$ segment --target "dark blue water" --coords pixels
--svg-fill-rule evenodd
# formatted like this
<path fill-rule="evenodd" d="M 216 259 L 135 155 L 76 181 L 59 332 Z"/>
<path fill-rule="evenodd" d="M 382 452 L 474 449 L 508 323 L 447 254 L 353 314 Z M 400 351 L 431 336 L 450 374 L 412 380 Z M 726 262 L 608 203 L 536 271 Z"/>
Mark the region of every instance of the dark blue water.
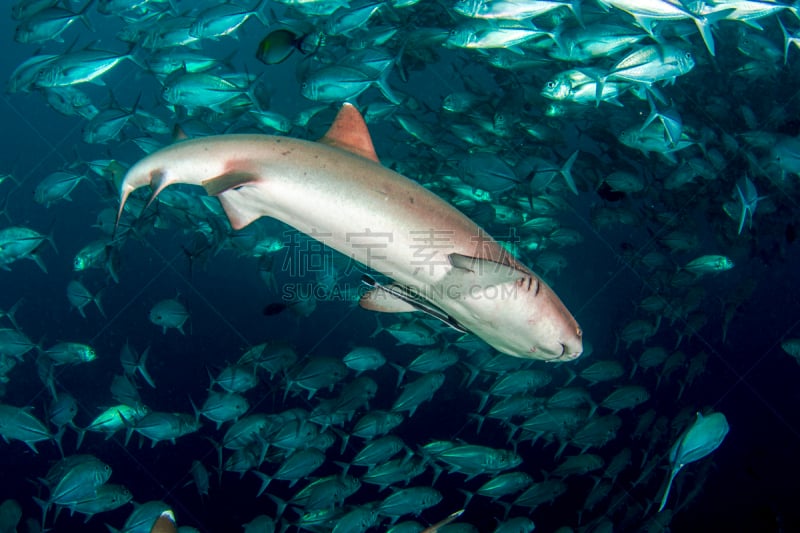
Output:
<path fill-rule="evenodd" d="M 72 393 L 81 404 L 76 423 L 85 427 L 102 408 L 115 404 L 108 389 L 114 375 L 120 373 L 119 352 L 126 340 L 140 351 L 150 346 L 149 368 L 158 388 L 141 387 L 142 401 L 153 410 L 188 413 L 207 396 L 208 368 L 214 372 L 235 361 L 249 346 L 266 341 L 289 341 L 300 356 L 342 356 L 355 345 L 379 347 L 391 362 L 406 364 L 421 351 L 413 346 L 397 346 L 386 332 L 374 337 L 375 315 L 345 302 L 322 301 L 310 317 L 262 315 L 263 306 L 281 299 L 258 278 L 256 260 L 227 250 L 191 263 L 182 250 L 192 239 L 179 224 L 151 231 L 122 245 L 118 285 L 96 269 L 79 277 L 93 292 L 103 288 L 104 319 L 89 305 L 86 320 L 71 309 L 65 295 L 76 251 L 103 234 L 92 226 L 103 207 L 117 208 L 115 193 L 97 175 L 78 186 L 69 201 L 46 208 L 32 201 L 34 188 L 48 174 L 75 162 L 112 157 L 131 165 L 143 155 L 130 141 L 90 146 L 81 140 L 82 120 L 57 114 L 37 92 L 0 97 L 0 172 L 13 173 L 21 184 L 0 183 L 10 221 L 0 220 L 0 226 L 26 226 L 52 236 L 58 250 L 43 246 L 44 273 L 31 261 L 20 261 L 0 273 L 0 309 L 24 298 L 16 318 L 25 334 L 45 346 L 64 340 L 89 343 L 99 353 L 96 362 L 57 369 L 58 388 Z M 665 470 L 659 469 L 644 483 L 634 486 L 646 441 L 630 438 L 640 416 L 650 407 L 670 421 L 682 412 L 723 411 L 731 425 L 730 435 L 712 456 L 686 467 L 678 478 L 670 501 L 680 500 L 702 483 L 697 495 L 673 516 L 672 531 L 800 531 L 796 483 L 800 473 L 800 415 L 798 411 L 800 366 L 779 347 L 783 339 L 800 336 L 800 249 L 785 233 L 798 220 L 796 175 L 788 176 L 786 186 L 758 189 L 771 197 L 776 210 L 756 216 L 753 228 L 733 239 L 719 208 L 746 167 L 735 162 L 719 180 L 694 189 L 630 199 L 627 207 L 651 215 L 653 210 L 676 211 L 687 230 L 699 234 L 702 253 L 723 253 L 735 259 L 735 269 L 700 281 L 705 326 L 680 347 L 690 358 L 703 351 L 710 355 L 706 371 L 677 399 L 682 369 L 657 389 L 653 371 L 589 389 L 597 402 L 619 384 L 642 384 L 650 390 L 651 400 L 631 412 L 622 412 L 623 425 L 615 439 L 596 453 L 608 459 L 627 446 L 633 451 L 633 464 L 622 473 L 610 497 L 583 515 L 583 524 L 604 516 L 627 531 L 642 531 L 652 512 Z M 199 432 L 170 443 L 139 447 L 137 436 L 125 447 L 122 432 L 109 439 L 89 433 L 79 453 L 91 453 L 113 467 L 112 482 L 127 486 L 137 502 L 160 499 L 173 506 L 180 523 L 211 532 L 235 531 L 258 514 L 274 515 L 276 505 L 266 497 L 254 498 L 261 482 L 252 474 L 223 473 L 217 482 L 216 452 L 207 438 L 219 441 L 225 433 L 209 422 Z M 645 247 L 652 240 L 652 226 L 594 229 L 589 213 L 600 201 L 587 177 L 581 177 L 581 195 L 564 197 L 570 207 L 558 219 L 583 234 L 582 244 L 561 251 L 570 263 L 552 284 L 582 326 L 594 353 L 572 365 L 579 371 L 595 359 L 617 359 L 629 370 L 642 345 L 616 348 L 615 332 L 636 316 L 635 304 L 661 283 L 645 267 L 625 263 L 625 250 Z M 742 60 L 735 52 L 736 27 L 722 25 L 717 37 L 718 61 L 704 60 L 669 93 L 681 102 L 684 121 L 699 131 L 719 115 L 701 115 L 706 101 L 692 100 L 695 91 L 732 84 L 721 105 L 765 111 L 784 106 L 788 115 L 797 114 L 796 55 L 774 77 L 751 81 L 726 77 Z M 500 448 L 511 448 L 497 421 L 488 421 L 480 434 L 468 417 L 480 404 L 476 390 L 488 390 L 493 379 L 485 375 L 466 388 L 467 369 L 459 364 L 447 370 L 445 385 L 395 432 L 414 450 L 435 439 L 453 439 Z M 313 104 L 300 96 L 294 58 L 284 65 L 267 67 L 255 61 L 252 50 L 266 30 L 252 20 L 240 30 L 240 39 L 207 44 L 204 50 L 221 58 L 236 49 L 235 67 L 264 75 L 273 93 L 269 107 L 288 116 Z M 25 518 L 41 518 L 32 497 L 44 495 L 38 480 L 60 456 L 53 443 L 39 442 L 37 455 L 20 442 L 0 443 L 0 500 L 15 498 L 22 506 Z M 463 51 L 439 50 L 439 60 L 414 72 L 406 84 L 393 75 L 392 84 L 435 110 L 445 95 L 463 87 Z M 115 100 L 129 107 L 141 95 L 141 107 L 170 119 L 154 78 L 127 61 L 104 77 L 107 88 L 87 87 L 99 106 L 113 93 Z M 593 141 L 582 138 L 556 150 L 566 158 L 576 146 L 598 155 L 604 169 L 623 168 L 630 157 L 655 172 L 664 163 L 636 152 L 597 149 L 596 140 L 614 146 L 610 124 L 637 106 L 626 101 L 627 111 L 588 110 L 579 123 L 592 129 Z M 594 481 L 586 476 L 568 478 L 569 493 L 530 514 L 541 532 L 579 524 L 578 514 Z M 392 161 L 434 170 L 430 147 L 413 145 L 394 122 L 371 126 L 378 155 Z M 32 352 L 12 373 L 1 402 L 30 407 L 43 420 L 49 395 L 38 379 Z M 285 383 L 279 376 L 246 393 L 253 412 L 277 413 L 293 407 L 312 409 L 319 398 L 333 398 L 337 391 L 282 399 Z M 65 34 L 66 43 L 46 43 L 40 53 L 62 53 L 71 41 L 120 51 L 125 47 L 113 37 L 121 21 L 93 13 L 94 35 L 78 23 Z M 461 489 L 476 490 L 486 477 L 464 482 L 464 475 L 444 473 L 434 485 L 445 496 L 441 504 L 423 513 L 421 522 L 432 523 L 464 505 Z M 164 334 L 147 319 L 155 302 L 178 295 L 191 314 L 184 336 L 173 329 Z M 38 48 L 12 42 L 14 24 L 6 12 L 0 19 L 0 70 L 6 77 Z M 106 531 L 103 522 L 121 528 L 131 506 L 84 520 L 63 510 L 54 525 L 54 531 Z M 516 450 L 524 458 L 523 469 L 539 481 L 560 462 L 553 457 L 557 446 L 524 442 Z M 504 515 L 504 507 L 476 497 L 461 519 L 489 532 Z M 381 387 L 370 407 L 388 409 L 396 396 L 396 371 L 386 366 L 370 374 Z M 755 280 L 756 290 L 741 306 L 722 342 L 723 303 L 734 299 L 745 280 Z M 210 496 L 200 499 L 190 481 L 189 466 L 197 458 L 213 473 Z M 650 343 L 672 348 L 685 322 L 666 319 Z M 353 443 L 340 455 L 338 440 L 316 477 L 340 472 L 334 461 L 350 460 L 359 448 Z M 382 500 L 387 494 L 365 484 L 346 504 L 353 505 Z M 495 87 L 490 70 L 480 63 L 469 70 L 476 82 Z M 554 393 L 567 379 L 567 369 L 552 366 L 553 382 L 543 395 Z M 330 123 L 331 111 L 314 120 L 307 138 L 317 138 Z M 268 491 L 288 500 L 299 488 L 277 480 Z M 665 455 L 682 426 L 657 443 L 653 453 Z M 75 434 L 68 431 L 63 443 L 66 454 L 75 453 Z M 431 485 L 434 472 L 430 469 L 412 484 Z M 765 34 L 782 47 L 774 20 Z M 500 236 L 509 228 L 499 223 L 490 229 Z M 697 57 L 707 53 L 693 34 Z M 527 509 L 515 506 L 510 516 L 526 515 Z M 279 271 L 279 283 L 298 282 Z M 591 164 L 584 163 L 576 174 L 591 173 Z M 289 509 L 284 517 L 292 522 L 297 515 Z M 380 100 L 370 89 L 367 100 Z M 358 284 L 358 274 L 346 281 Z"/>

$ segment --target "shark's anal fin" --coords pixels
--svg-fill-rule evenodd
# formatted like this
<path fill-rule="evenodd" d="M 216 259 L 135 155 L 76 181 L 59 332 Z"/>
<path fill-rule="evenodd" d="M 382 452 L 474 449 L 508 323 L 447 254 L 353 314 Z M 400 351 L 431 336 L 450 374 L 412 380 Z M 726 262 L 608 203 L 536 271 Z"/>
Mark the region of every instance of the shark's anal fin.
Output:
<path fill-rule="evenodd" d="M 422 299 L 409 294 L 404 287 L 394 284 L 382 285 L 369 276 L 363 275 L 361 281 L 373 289 L 362 296 L 359 303 L 362 308 L 373 311 L 390 313 L 409 312 L 422 312 L 441 321 L 450 327 L 462 333 L 471 333 L 453 318 L 437 307 Z"/>
<path fill-rule="evenodd" d="M 380 164 L 380 162 L 376 153 L 366 124 L 360 112 L 351 104 L 345 103 L 340 109 L 334 121 L 328 131 L 319 141 L 320 142 L 355 154 Z"/>

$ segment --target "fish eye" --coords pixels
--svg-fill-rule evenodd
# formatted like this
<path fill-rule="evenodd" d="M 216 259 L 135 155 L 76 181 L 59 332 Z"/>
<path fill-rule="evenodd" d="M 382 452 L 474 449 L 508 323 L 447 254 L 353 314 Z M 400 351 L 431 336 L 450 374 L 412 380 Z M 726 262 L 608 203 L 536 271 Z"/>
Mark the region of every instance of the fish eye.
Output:
<path fill-rule="evenodd" d="M 546 83 L 546 87 L 549 89 L 553 89 L 557 86 L 556 85 L 555 81 L 551 80 L 547 82 Z"/>
<path fill-rule="evenodd" d="M 690 60 L 693 59 L 692 53 L 690 51 L 686 51 L 684 55 L 685 55 L 685 58 Z"/>

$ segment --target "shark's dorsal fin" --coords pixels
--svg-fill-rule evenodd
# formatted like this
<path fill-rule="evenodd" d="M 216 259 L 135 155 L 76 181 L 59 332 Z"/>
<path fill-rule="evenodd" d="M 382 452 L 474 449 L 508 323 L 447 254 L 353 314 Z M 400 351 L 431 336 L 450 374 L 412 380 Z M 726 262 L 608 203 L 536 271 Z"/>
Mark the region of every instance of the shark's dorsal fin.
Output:
<path fill-rule="evenodd" d="M 319 142 L 350 152 L 380 164 L 376 153 L 366 124 L 360 112 L 351 104 L 345 103 L 340 109 L 334 121 L 329 129 Z"/>

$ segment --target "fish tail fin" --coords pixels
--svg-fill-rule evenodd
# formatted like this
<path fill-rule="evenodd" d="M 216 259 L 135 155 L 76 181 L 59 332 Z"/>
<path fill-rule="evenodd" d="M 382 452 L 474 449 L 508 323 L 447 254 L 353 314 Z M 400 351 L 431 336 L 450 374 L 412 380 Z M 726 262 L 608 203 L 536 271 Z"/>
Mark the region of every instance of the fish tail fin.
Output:
<path fill-rule="evenodd" d="M 3 201 L 3 205 L 0 209 L 0 214 L 3 214 L 10 224 L 13 220 L 8 211 L 9 201 L 9 197 L 20 187 L 16 186 L 18 187 L 14 189 L 7 194 L 5 200 Z"/>
<path fill-rule="evenodd" d="M 286 385 L 284 388 L 284 392 L 282 401 L 285 403 L 288 395 L 289 391 L 294 383 L 294 381 L 289 377 L 288 373 L 284 370 L 284 378 L 286 381 Z"/>
<path fill-rule="evenodd" d="M 272 481 L 272 477 L 257 470 L 254 470 L 253 472 L 260 480 L 261 478 L 262 483 L 257 493 L 256 498 L 260 497 L 267 488 Z"/>
<path fill-rule="evenodd" d="M 20 297 L 6 312 L 5 315 L 15 328 L 15 329 L 19 330 L 21 329 L 18 324 L 15 317 L 17 311 L 24 300 L 24 297 Z"/>
<path fill-rule="evenodd" d="M 570 441 L 564 440 L 560 442 L 559 447 L 555 455 L 556 459 L 560 458 Z"/>
<path fill-rule="evenodd" d="M 444 468 L 435 463 L 434 463 L 430 465 L 433 470 L 433 477 L 431 482 L 431 486 L 435 485 L 444 470 Z M 383 490 L 384 486 L 381 490 Z"/>
<path fill-rule="evenodd" d="M 75 425 L 74 429 L 75 429 L 77 433 L 76 450 L 80 449 L 80 448 L 85 436 L 86 430 Z"/>
<path fill-rule="evenodd" d="M 574 163 L 579 153 L 579 150 L 575 150 L 575 151 L 568 159 L 562 167 L 560 172 L 570 190 L 576 195 L 579 194 L 574 180 L 571 174 L 571 170 Z"/>
<path fill-rule="evenodd" d="M 741 234 L 747 214 L 750 209 L 748 204 L 746 200 L 738 183 L 735 186 L 737 194 L 739 198 L 741 206 L 741 209 L 737 234 Z"/>
<path fill-rule="evenodd" d="M 398 105 L 402 103 L 402 99 L 398 98 L 394 93 L 388 83 L 388 78 L 392 71 L 392 69 L 387 68 L 378 78 L 375 82 L 376 86 L 383 95 L 393 104 Z"/>
<path fill-rule="evenodd" d="M 635 358 L 631 357 L 631 359 L 633 362 L 633 366 L 631 371 L 629 375 L 629 379 L 633 379 L 637 371 L 639 366 L 638 362 Z"/>
<path fill-rule="evenodd" d="M 331 430 L 340 437 L 342 442 L 340 448 L 340 455 L 343 455 L 345 452 L 349 443 L 349 439 L 350 437 L 349 433 L 339 430 L 338 428 L 332 427 Z"/>
<path fill-rule="evenodd" d="M 403 82 L 408 82 L 408 72 L 403 62 L 403 58 L 408 41 L 409 40 L 405 40 L 401 45 L 397 54 L 395 57 L 394 63 L 393 65 L 397 72 Z"/>
<path fill-rule="evenodd" d="M 508 435 L 506 440 L 506 444 L 511 444 L 517 432 L 520 430 L 521 426 L 508 422 L 506 425 L 508 429 Z M 534 438 L 531 442 L 532 445 L 535 440 Z"/>
<path fill-rule="evenodd" d="M 80 18 L 81 22 L 92 32 L 96 31 L 87 15 L 89 9 L 95 2 L 95 0 L 89 0 L 86 4 L 77 14 L 78 18 Z"/>
<path fill-rule="evenodd" d="M 38 351 L 40 355 L 47 355 L 45 352 L 44 346 L 46 342 L 47 337 L 47 333 L 40 338 L 40 339 L 32 348 Z M 52 366 L 50 368 L 52 371 Z"/>
<path fill-rule="evenodd" d="M 281 517 L 288 505 L 288 502 L 287 502 L 272 494 L 268 494 L 268 497 L 276 504 L 277 508 L 275 518 L 276 521 Z"/>
<path fill-rule="evenodd" d="M 711 32 L 711 25 L 706 17 L 695 17 L 694 20 L 696 26 L 711 56 L 715 56 L 715 47 L 712 33 Z"/>
<path fill-rule="evenodd" d="M 602 99 L 604 88 L 610 74 L 606 74 L 608 75 L 601 76 L 596 79 L 595 100 L 595 107 L 599 107 L 599 104 Z"/>
<path fill-rule="evenodd" d="M 223 448 L 218 442 L 213 439 L 209 437 L 205 437 L 208 442 L 213 446 L 217 452 L 217 460 L 218 458 L 217 466 L 213 467 L 217 471 L 218 485 L 221 485 L 223 469 Z"/>
<path fill-rule="evenodd" d="M 209 383 L 208 391 L 211 391 L 214 385 L 217 383 L 210 370 L 207 366 L 206 369 L 208 376 L 210 384 Z"/>
<path fill-rule="evenodd" d="M 458 489 L 461 493 L 465 495 L 465 500 L 462 506 L 462 509 L 466 509 L 469 504 L 474 496 L 475 494 L 476 493 L 463 489 Z"/>
<path fill-rule="evenodd" d="M 799 22 L 800 20 L 800 9 L 797 8 L 800 6 L 800 2 L 795 1 L 791 5 L 787 6 L 787 8 L 795 17 Z"/>
<path fill-rule="evenodd" d="M 149 373 L 146 367 L 146 363 L 149 352 L 149 345 L 141 355 L 137 364 L 136 369 L 142 377 L 150 387 L 155 389 L 156 386 L 152 377 Z"/>
<path fill-rule="evenodd" d="M 62 458 L 66 457 L 65 456 L 62 444 L 62 439 L 65 433 L 66 429 L 66 424 L 59 427 L 58 431 L 56 433 L 53 437 L 54 442 L 59 450 Z"/>
<path fill-rule="evenodd" d="M 399 387 L 402 382 L 406 372 L 406 368 L 400 365 L 393 363 L 390 362 L 389 365 L 398 371 L 398 376 L 397 380 L 396 387 Z"/>
<path fill-rule="evenodd" d="M 496 503 L 500 504 L 503 509 L 504 509 L 504 513 L 503 520 L 507 520 L 513 503 L 498 501 Z"/>
<path fill-rule="evenodd" d="M 29 256 L 46 275 L 48 272 L 46 265 L 39 254 L 35 252 L 29 255 Z"/>
<path fill-rule="evenodd" d="M 375 337 L 381 332 L 385 329 L 379 318 L 380 315 L 376 313 L 375 315 L 377 326 L 376 324 L 376 329 L 371 333 L 369 338 L 373 338 Z"/>
<path fill-rule="evenodd" d="M 490 395 L 490 393 L 485 391 L 477 391 L 481 398 L 481 400 L 478 408 L 476 412 L 478 413 L 482 412 L 486 405 L 489 399 Z"/>
<path fill-rule="evenodd" d="M 348 472 L 351 465 L 351 463 L 344 462 L 340 461 L 334 461 L 334 465 L 335 464 L 343 469 L 340 475 L 343 477 L 347 475 Z"/>
<path fill-rule="evenodd" d="M 786 65 L 788 60 L 788 51 L 791 45 L 792 41 L 791 37 L 783 24 L 780 17 L 778 15 L 777 20 L 782 33 L 784 44 L 784 65 Z"/>
<path fill-rule="evenodd" d="M 573 0 L 566 6 L 573 14 L 581 27 L 585 27 L 582 15 L 581 4 L 581 0 Z"/>
<path fill-rule="evenodd" d="M 671 488 L 674 479 L 678 471 L 673 466 L 668 473 L 668 477 L 664 488 L 664 492 L 657 512 L 661 512 L 664 508 L 666 504 Z"/>
<path fill-rule="evenodd" d="M 271 26 L 273 18 L 271 14 L 265 9 L 267 6 L 267 0 L 260 0 L 257 4 L 253 9 L 253 13 L 256 18 L 266 27 Z"/>
<path fill-rule="evenodd" d="M 245 93 L 248 98 L 257 109 L 261 109 L 262 107 L 260 100 L 257 94 L 257 90 L 260 87 L 262 79 L 266 72 L 262 72 L 251 82 L 249 84 Z"/>
<path fill-rule="evenodd" d="M 127 448 L 128 445 L 131 437 L 132 437 L 134 430 L 134 429 L 133 425 L 126 422 L 126 432 L 125 436 L 124 445 Z M 140 440 L 139 443 L 139 448 L 141 448 L 142 440 Z M 153 442 L 153 446 L 154 446 L 156 442 L 154 439 Z"/>
<path fill-rule="evenodd" d="M 190 396 L 189 395 L 189 400 L 195 415 L 195 421 L 199 423 L 200 417 L 200 412 Z"/>
<path fill-rule="evenodd" d="M 46 517 L 47 511 L 49 510 L 50 504 L 49 502 L 41 499 L 37 497 L 33 497 L 35 502 L 42 510 L 42 531 L 46 531 L 45 527 Z"/>
<path fill-rule="evenodd" d="M 147 55 L 142 52 L 141 46 L 137 41 L 130 44 L 127 52 L 124 58 L 128 59 L 137 66 L 145 70 L 148 68 L 145 60 Z M 135 112 L 138 107 L 139 101 L 141 97 L 141 93 L 140 93 L 133 108 L 131 115 L 135 115 Z"/>
<path fill-rule="evenodd" d="M 660 117 L 660 113 L 656 106 L 651 92 L 646 90 L 645 92 L 647 100 L 649 105 L 650 111 L 648 115 L 640 129 L 640 132 L 643 132 L 655 119 Z"/>
<path fill-rule="evenodd" d="M 465 387 L 470 388 L 472 384 L 479 374 L 481 370 L 477 366 L 469 363 L 465 361 L 464 364 L 467 368 L 468 372 L 467 376 L 465 376 Z"/>
<path fill-rule="evenodd" d="M 101 296 L 105 290 L 105 287 L 96 293 L 92 298 L 92 302 L 93 302 L 100 313 L 105 319 L 107 316 L 102 305 L 101 300 Z M 82 309 L 79 309 L 82 315 L 83 315 Z M 85 319 L 85 314 L 84 317 Z"/>
<path fill-rule="evenodd" d="M 468 413 L 468 418 L 472 419 L 477 421 L 477 426 L 476 433 L 479 434 L 482 428 L 482 426 L 486 418 L 485 416 L 475 413 L 470 413 L 469 415 Z"/>
<path fill-rule="evenodd" d="M 676 397 L 679 401 L 681 399 L 684 392 L 688 383 L 688 381 L 684 379 L 684 380 L 679 383 L 679 390 Z"/>
<path fill-rule="evenodd" d="M 44 239 L 46 241 L 51 245 L 56 254 L 59 254 L 58 248 L 56 247 L 55 242 L 53 236 L 53 232 L 55 225 L 55 220 L 51 225 Z"/>

